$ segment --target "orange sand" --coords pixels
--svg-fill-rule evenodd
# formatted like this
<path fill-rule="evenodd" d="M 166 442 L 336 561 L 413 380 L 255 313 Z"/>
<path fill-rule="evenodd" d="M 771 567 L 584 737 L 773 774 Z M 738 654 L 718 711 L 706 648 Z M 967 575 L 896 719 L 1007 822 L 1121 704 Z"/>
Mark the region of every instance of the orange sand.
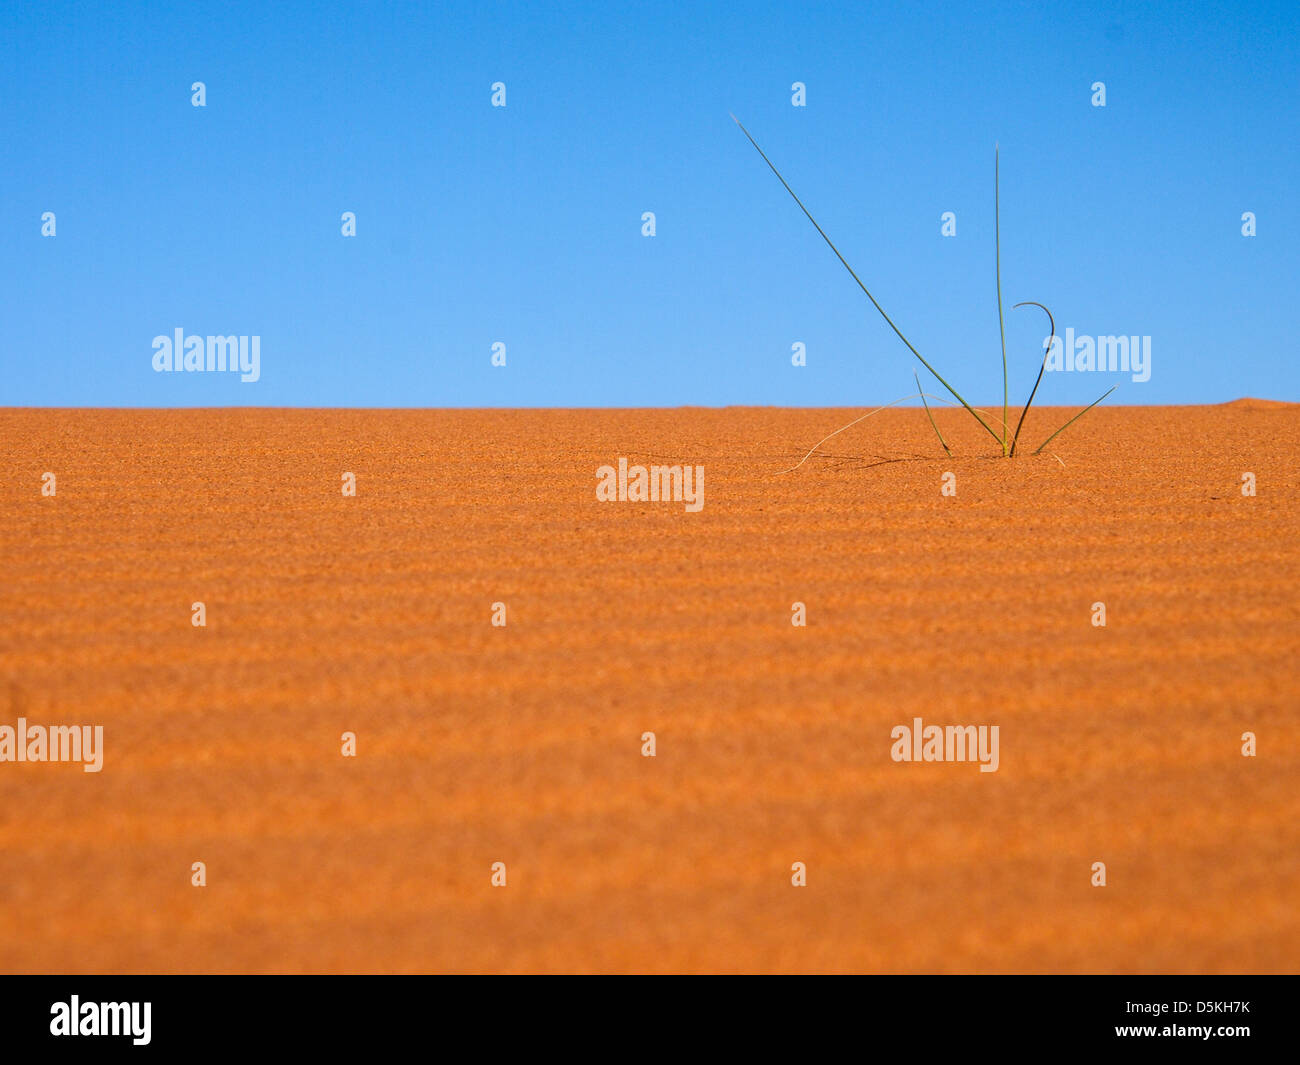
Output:
<path fill-rule="evenodd" d="M 743 409 L 644 411 L 0 411 L 0 722 L 104 724 L 104 771 L 63 764 L 0 764 L 0 972 L 592 971 L 1294 972 L 1300 969 L 1300 473 L 1300 407 L 1246 402 L 1206 408 L 1097 408 L 1038 458 L 994 459 L 963 411 L 937 414 L 959 457 L 946 460 L 920 410 L 889 410 L 838 436 L 796 474 L 776 474 L 857 411 Z M 705 465 L 705 507 L 596 502 L 595 468 L 620 458 Z M 918 716 L 933 724 L 999 724 L 1001 766 L 893 763 L 889 730 Z M 1024 434 L 1035 446 L 1068 412 L 1034 412 Z M 342 731 L 357 733 L 359 757 L 340 757 Z M 492 602 L 508 603 L 508 627 L 489 626 Z M 340 496 L 341 471 L 357 473 L 359 496 Z M 489 885 L 492 862 L 507 863 L 508 887 Z M 793 601 L 807 603 L 808 628 L 791 627 Z M 807 863 L 808 887 L 790 886 L 793 861 Z M 208 886 L 191 887 L 191 862 L 206 862 Z M 1258 734 L 1258 757 L 1240 755 L 1243 731 Z M 957 474 L 957 498 L 940 497 L 943 471 Z M 639 754 L 645 730 L 657 732 L 657 758 Z M 1241 496 L 1241 472 L 1257 474 L 1258 496 Z M 1108 887 L 1089 884 L 1096 860 L 1108 864 Z M 39 494 L 45 470 L 57 473 L 57 497 Z M 190 625 L 195 600 L 206 602 L 207 628 Z M 1109 625 L 1089 624 L 1100 599 Z"/>

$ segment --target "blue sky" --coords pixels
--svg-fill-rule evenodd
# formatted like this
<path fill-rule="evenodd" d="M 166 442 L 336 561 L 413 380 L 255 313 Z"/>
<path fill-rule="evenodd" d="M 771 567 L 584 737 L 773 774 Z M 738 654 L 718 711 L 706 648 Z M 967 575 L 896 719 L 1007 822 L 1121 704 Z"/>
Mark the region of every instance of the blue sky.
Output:
<path fill-rule="evenodd" d="M 0 406 L 469 406 L 876 405 L 911 392 L 914 363 L 727 116 L 737 113 L 910 340 L 973 402 L 1001 401 L 1001 374 L 993 266 L 993 147 L 1001 142 L 1002 266 L 1012 402 L 1023 401 L 1042 355 L 1043 317 L 1012 302 L 1039 299 L 1077 334 L 1151 336 L 1152 375 L 1144 384 L 1119 374 L 1048 374 L 1038 402 L 1085 404 L 1115 383 L 1114 403 L 1215 403 L 1247 394 L 1300 401 L 1297 331 L 1290 318 L 1300 280 L 1300 6 L 1290 3 L 1167 4 L 647 4 L 5 4 L 0 11 Z M 261 377 L 154 372 L 152 340 L 175 331 L 261 336 Z M 357 236 L 340 235 L 342 212 L 356 212 Z M 192 82 L 206 83 L 206 107 L 191 107 Z M 942 212 L 956 213 L 957 236 L 941 236 Z M 1092 82 L 1106 83 L 1106 107 L 1092 107 Z M 506 107 L 490 106 L 495 81 L 506 83 Z M 506 344 L 506 367 L 489 364 L 494 342 Z M 806 84 L 806 107 L 791 106 L 793 82 Z M 1257 236 L 1241 235 L 1244 211 L 1256 213 Z M 55 212 L 56 236 L 41 236 L 42 213 Z M 807 366 L 791 366 L 793 343 L 806 345 Z M 641 235 L 644 211 L 656 214 L 656 235 Z"/>

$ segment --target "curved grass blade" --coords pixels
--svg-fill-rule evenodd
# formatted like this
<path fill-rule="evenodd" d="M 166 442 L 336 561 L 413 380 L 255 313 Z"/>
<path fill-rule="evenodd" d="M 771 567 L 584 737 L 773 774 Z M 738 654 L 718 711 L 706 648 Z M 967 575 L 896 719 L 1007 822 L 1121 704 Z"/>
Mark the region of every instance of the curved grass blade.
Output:
<path fill-rule="evenodd" d="M 1005 436 L 1000 438 L 984 419 L 934 368 L 914 347 L 883 309 L 786 181 L 736 116 L 732 114 L 732 118 L 806 216 L 883 318 L 913 354 L 962 405 L 966 410 L 972 414 L 1003 447 L 1005 455 Z"/>
<path fill-rule="evenodd" d="M 1058 435 L 1071 424 L 1094 407 L 1112 393 L 1119 386 L 1113 386 L 1108 391 L 1087 407 L 1080 411 L 1059 428 L 1040 445 L 1032 454 L 1037 455 Z"/>
<path fill-rule="evenodd" d="M 1023 301 L 1013 305 L 1013 309 L 1028 305 L 1038 306 L 1047 314 L 1051 333 L 1038 376 L 1020 417 L 1010 448 L 1009 457 L 1013 457 L 1024 420 L 1028 410 L 1031 405 L 1044 373 L 1046 361 L 1051 349 L 1051 342 L 1055 337 L 1054 319 L 1049 309 L 1044 305 L 1035 301 Z"/>
<path fill-rule="evenodd" d="M 916 382 L 918 393 L 922 399 L 923 405 L 932 426 L 938 438 L 946 453 L 951 456 L 952 452 L 939 430 L 929 406 L 924 392 L 921 388 L 918 375 L 914 372 L 914 379 Z"/>
<path fill-rule="evenodd" d="M 995 269 L 1004 387 L 1004 398 L 1001 442 L 1004 455 L 1008 455 L 1007 440 L 1008 376 L 1003 307 L 1000 282 L 1000 204 L 999 181 L 999 148 L 995 142 Z"/>

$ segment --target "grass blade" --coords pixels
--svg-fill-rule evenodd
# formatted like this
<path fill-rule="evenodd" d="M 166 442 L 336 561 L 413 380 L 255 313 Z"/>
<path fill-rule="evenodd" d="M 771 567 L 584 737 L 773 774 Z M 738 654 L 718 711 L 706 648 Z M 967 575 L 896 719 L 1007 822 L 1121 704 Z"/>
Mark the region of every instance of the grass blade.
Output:
<path fill-rule="evenodd" d="M 781 474 L 792 473 L 802 466 L 817 450 L 826 441 L 866 419 L 881 411 L 915 397 L 915 394 L 902 397 L 866 413 L 860 416 L 853 421 L 837 429 L 816 443 L 795 466 L 779 472 Z"/>
<path fill-rule="evenodd" d="M 1023 410 L 1012 439 L 1009 456 L 1013 457 L 1026 414 L 1033 401 L 1045 370 L 1046 361 L 1051 349 L 1051 342 L 1055 337 L 1054 319 L 1049 309 L 1044 305 L 1035 301 L 1023 301 L 1014 305 L 1013 309 L 1028 305 L 1039 306 L 1047 314 L 1051 333 L 1038 376 Z"/>
<path fill-rule="evenodd" d="M 1008 454 L 1007 441 L 1008 373 L 1003 308 L 1000 280 L 1000 203 L 999 180 L 999 148 L 995 142 L 995 269 L 1004 387 L 1004 398 L 1001 442 L 1004 456 Z"/>
<path fill-rule="evenodd" d="M 732 118 L 812 224 L 879 313 L 912 353 L 957 400 L 971 413 L 1002 446 L 1004 454 L 1006 449 L 1004 425 L 1004 436 L 1000 438 L 984 419 L 934 368 L 915 348 L 889 317 L 808 210 L 774 165 L 740 121 L 732 114 Z"/>
<path fill-rule="evenodd" d="M 1035 455 L 1039 454 L 1054 438 L 1075 421 L 1094 407 L 1112 393 L 1119 386 L 1113 386 L 1108 391 L 1087 407 L 1086 407 L 1071 418 L 1051 435 L 1032 453 Z"/>
<path fill-rule="evenodd" d="M 937 425 L 928 405 L 925 394 L 919 383 L 919 378 L 914 371 L 914 376 L 919 394 L 922 399 L 923 405 L 932 426 L 938 438 L 946 453 L 951 456 L 952 452 L 938 429 Z"/>

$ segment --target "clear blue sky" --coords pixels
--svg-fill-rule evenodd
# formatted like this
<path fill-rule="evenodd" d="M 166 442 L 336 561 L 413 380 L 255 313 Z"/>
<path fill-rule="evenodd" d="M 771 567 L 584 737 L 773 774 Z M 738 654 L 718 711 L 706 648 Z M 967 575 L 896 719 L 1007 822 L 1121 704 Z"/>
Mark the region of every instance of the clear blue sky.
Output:
<path fill-rule="evenodd" d="M 911 392 L 914 363 L 727 116 L 741 117 L 904 332 L 973 402 L 1001 402 L 1001 376 L 993 268 L 993 145 L 1001 142 L 1003 270 L 1013 404 L 1033 384 L 1045 331 L 1039 311 L 1008 308 L 1022 298 L 1048 303 L 1063 331 L 1152 336 L 1152 375 L 1048 374 L 1039 402 L 1086 403 L 1117 382 L 1114 403 L 1215 403 L 1247 394 L 1300 401 L 1296 310 L 1300 270 L 1300 4 L 1278 3 L 755 4 L 474 3 L 4 4 L 0 12 L 0 406 L 463 406 L 874 405 Z M 154 373 L 152 339 L 180 327 L 189 333 L 260 335 L 261 381 L 243 385 L 235 375 Z M 357 212 L 357 237 L 340 236 L 341 212 Z M 940 236 L 942 212 L 956 212 L 957 237 Z M 207 107 L 191 107 L 192 82 L 206 83 Z M 506 108 L 490 106 L 494 81 L 507 84 Z M 1241 236 L 1242 212 L 1256 213 L 1258 235 Z M 1092 82 L 1106 83 L 1106 108 L 1091 106 Z M 794 81 L 806 83 L 807 107 L 790 105 Z M 806 344 L 808 366 L 790 366 L 794 342 Z M 489 365 L 496 341 L 506 343 L 507 367 Z M 656 236 L 642 237 L 642 212 L 656 213 Z M 45 211 L 57 215 L 56 237 L 40 235 Z"/>

